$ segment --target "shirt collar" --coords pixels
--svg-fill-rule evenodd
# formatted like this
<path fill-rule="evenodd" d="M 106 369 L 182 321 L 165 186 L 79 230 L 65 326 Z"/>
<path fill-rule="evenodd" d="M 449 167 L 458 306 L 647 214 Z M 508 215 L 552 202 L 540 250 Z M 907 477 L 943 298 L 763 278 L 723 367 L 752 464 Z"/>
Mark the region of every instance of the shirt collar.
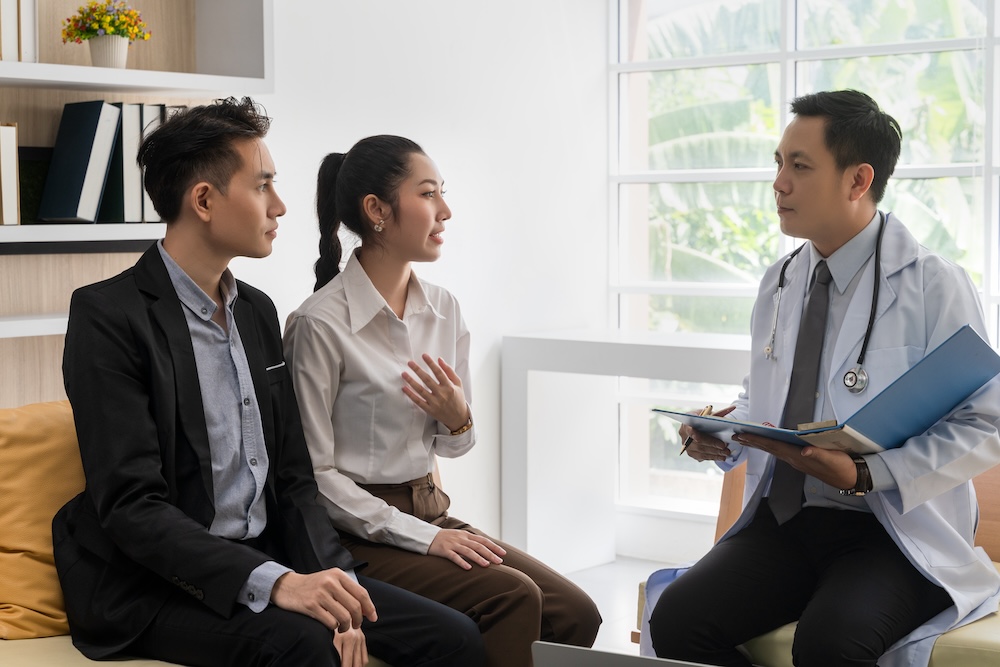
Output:
<path fill-rule="evenodd" d="M 881 218 L 877 209 L 875 215 L 861 231 L 827 258 L 823 258 L 810 242 L 810 256 L 809 279 L 811 283 L 813 273 L 818 262 L 825 259 L 838 292 L 842 294 L 847 288 L 854 277 L 865 264 L 874 252 L 878 234 L 879 225 L 874 223 Z"/>
<path fill-rule="evenodd" d="M 347 303 L 352 333 L 356 333 L 362 329 L 382 310 L 396 318 L 394 312 L 374 286 L 362 266 L 355 251 L 351 253 L 342 274 L 345 299 Z M 436 318 L 445 319 L 429 301 L 421 283 L 412 269 L 408 284 L 407 300 L 404 316 L 416 315 L 428 309 Z"/>
<path fill-rule="evenodd" d="M 199 287 L 165 250 L 162 244 L 162 240 L 157 240 L 157 247 L 179 300 L 197 317 L 205 321 L 211 320 L 217 308 L 216 302 Z M 227 309 L 231 309 L 238 295 L 236 283 L 231 271 L 227 268 L 222 275 L 220 287 Z"/>

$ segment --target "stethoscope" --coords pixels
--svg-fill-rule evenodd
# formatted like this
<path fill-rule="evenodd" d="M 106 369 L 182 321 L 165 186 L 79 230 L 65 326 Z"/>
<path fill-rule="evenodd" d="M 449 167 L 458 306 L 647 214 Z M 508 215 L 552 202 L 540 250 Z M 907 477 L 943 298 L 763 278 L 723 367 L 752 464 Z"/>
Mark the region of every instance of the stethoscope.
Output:
<path fill-rule="evenodd" d="M 880 224 L 876 241 L 874 278 L 872 302 L 870 314 L 858 360 L 856 366 L 846 372 L 843 378 L 844 386 L 852 393 L 857 394 L 863 392 L 869 383 L 869 376 L 862 366 L 872 332 L 876 314 L 880 283 L 880 264 L 881 244 L 886 222 L 886 215 L 880 212 Z M 784 287 L 786 270 L 793 259 L 807 244 L 803 244 L 794 250 L 784 262 L 780 271 L 778 283 L 774 299 L 775 303 L 769 343 L 764 349 L 766 359 L 775 359 L 774 349 L 781 296 Z"/>

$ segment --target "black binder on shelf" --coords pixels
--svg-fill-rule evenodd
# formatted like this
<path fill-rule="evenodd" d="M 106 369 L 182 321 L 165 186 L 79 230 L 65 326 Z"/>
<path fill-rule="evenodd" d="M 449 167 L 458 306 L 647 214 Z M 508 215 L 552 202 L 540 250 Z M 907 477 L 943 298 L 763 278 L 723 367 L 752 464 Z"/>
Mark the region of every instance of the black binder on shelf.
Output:
<path fill-rule="evenodd" d="M 700 431 L 711 433 L 724 440 L 731 438 L 733 433 L 749 433 L 800 445 L 808 445 L 860 454 L 875 453 L 900 446 L 911 437 L 921 434 L 949 414 L 1000 372 L 1000 355 L 968 325 L 964 325 L 873 398 L 843 423 L 817 423 L 795 430 L 711 416 L 701 416 L 661 409 L 653 410 Z"/>
<path fill-rule="evenodd" d="M 39 219 L 48 222 L 96 222 L 119 126 L 120 109 L 102 101 L 65 104 L 39 208 Z"/>
<path fill-rule="evenodd" d="M 142 138 L 141 103 L 113 103 L 122 112 L 115 147 L 112 155 L 98 217 L 98 222 L 106 223 L 142 223 L 142 218 L 143 195 L 142 173 L 136 161 L 138 150 Z"/>
<path fill-rule="evenodd" d="M 20 146 L 18 150 L 19 160 L 20 193 L 21 211 L 21 224 L 33 224 L 39 221 L 38 215 L 39 206 L 53 151 L 51 147 Z"/>

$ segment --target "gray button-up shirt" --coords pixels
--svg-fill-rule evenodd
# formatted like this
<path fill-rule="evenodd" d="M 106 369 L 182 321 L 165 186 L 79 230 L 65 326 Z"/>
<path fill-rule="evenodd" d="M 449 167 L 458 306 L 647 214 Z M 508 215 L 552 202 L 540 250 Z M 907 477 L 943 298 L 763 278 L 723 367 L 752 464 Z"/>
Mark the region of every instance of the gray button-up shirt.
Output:
<path fill-rule="evenodd" d="M 228 268 L 222 276 L 221 289 L 225 304 L 227 331 L 211 320 L 217 308 L 215 301 L 201 289 L 165 251 L 160 240 L 157 245 L 171 281 L 183 308 L 191 337 L 199 380 L 211 453 L 215 516 L 209 530 L 214 535 L 234 540 L 243 540 L 259 536 L 267 523 L 266 504 L 263 495 L 270 461 L 264 441 L 261 416 L 246 354 L 233 314 L 233 306 L 238 295 L 236 282 Z M 258 612 L 267 606 L 274 582 L 283 574 L 291 570 L 271 561 L 261 565 L 251 574 L 238 600 Z"/>

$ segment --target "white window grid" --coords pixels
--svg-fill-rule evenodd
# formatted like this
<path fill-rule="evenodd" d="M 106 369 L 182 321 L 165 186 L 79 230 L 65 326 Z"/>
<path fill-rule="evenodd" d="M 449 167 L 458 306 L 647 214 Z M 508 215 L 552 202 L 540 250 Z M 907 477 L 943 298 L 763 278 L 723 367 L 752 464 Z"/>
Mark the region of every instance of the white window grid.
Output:
<path fill-rule="evenodd" d="M 609 312 L 620 314 L 622 297 L 633 294 L 647 294 L 703 297 L 753 297 L 757 287 L 715 283 L 631 281 L 621 279 L 621 269 L 624 227 L 620 187 L 632 184 L 654 184 L 711 183 L 773 180 L 774 168 L 693 169 L 687 170 L 649 171 L 626 169 L 622 162 L 622 145 L 627 139 L 627 75 L 633 73 L 777 63 L 780 69 L 778 109 L 781 130 L 789 120 L 789 104 L 795 96 L 795 68 L 799 62 L 847 59 L 866 56 L 889 56 L 950 51 L 981 50 L 985 61 L 984 102 L 985 117 L 983 162 L 939 165 L 899 165 L 892 178 L 981 177 L 984 224 L 981 248 L 983 253 L 983 278 L 981 296 L 993 343 L 1000 341 L 1000 277 L 998 271 L 1000 240 L 1000 89 L 996 73 L 1000 71 L 1000 38 L 997 31 L 1000 0 L 986 0 L 987 24 L 984 37 L 927 40 L 867 45 L 797 48 L 796 0 L 782 0 L 779 50 L 762 53 L 744 53 L 636 62 L 624 61 L 627 36 L 625 28 L 629 0 L 609 0 L 609 67 L 608 71 L 609 167 Z M 791 250 L 794 239 L 782 236 L 779 255 Z M 620 325 L 619 316 L 612 325 Z"/>

